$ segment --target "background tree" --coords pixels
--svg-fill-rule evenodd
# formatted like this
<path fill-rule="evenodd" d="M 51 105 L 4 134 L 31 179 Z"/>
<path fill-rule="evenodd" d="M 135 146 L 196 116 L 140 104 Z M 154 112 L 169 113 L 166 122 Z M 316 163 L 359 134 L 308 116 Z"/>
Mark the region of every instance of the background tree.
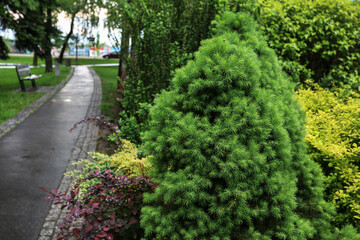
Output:
<path fill-rule="evenodd" d="M 5 9 L 5 3 L 1 2 L 0 3 L 0 30 L 3 31 L 6 29 L 4 25 L 4 18 L 8 17 L 7 16 L 7 13 Z M 6 45 L 3 38 L 1 36 L 0 38 L 0 59 L 7 59 L 8 57 L 9 50 Z"/>
<path fill-rule="evenodd" d="M 4 39 L 0 36 L 0 59 L 8 59 L 8 56 L 9 50 L 5 42 L 4 43 Z"/>
<path fill-rule="evenodd" d="M 99 7 L 103 6 L 102 3 L 98 3 L 94 0 L 67 0 L 65 1 L 59 1 L 60 6 L 59 6 L 61 10 L 66 12 L 67 15 L 70 19 L 70 30 L 66 35 L 63 41 L 62 47 L 58 59 L 58 63 L 62 63 L 63 58 L 65 51 L 68 46 L 68 42 L 73 34 L 75 21 L 77 16 L 79 16 L 79 18 L 85 26 L 83 30 L 89 28 L 88 23 L 90 24 L 90 28 L 98 25 L 99 19 L 97 15 L 100 9 Z M 84 31 L 84 35 L 86 34 Z"/>
<path fill-rule="evenodd" d="M 11 0 L 9 1 L 1 1 L 0 4 L 0 30 L 5 31 L 3 30 L 10 29 L 13 27 L 13 22 L 14 18 L 20 17 L 22 16 L 17 14 L 21 12 L 21 10 L 27 8 L 32 10 L 36 8 L 36 4 L 34 1 L 30 0 L 18 1 L 20 0 Z M 7 59 L 8 57 L 9 50 L 5 43 L 3 38 L 1 36 L 0 39 L 0 58 L 3 59 Z"/>
<path fill-rule="evenodd" d="M 18 19 L 12 23 L 15 25 L 11 28 L 15 31 L 16 41 L 16 45 L 17 49 L 24 50 L 29 50 L 34 52 L 33 61 L 33 65 L 37 67 L 37 61 L 38 57 L 44 58 L 44 52 L 40 45 L 45 33 L 44 28 L 43 22 L 43 18 L 42 13 L 38 11 L 38 9 L 33 10 L 31 9 L 26 9 L 22 15 L 22 18 Z"/>
<path fill-rule="evenodd" d="M 57 37 L 60 33 L 55 25 L 57 21 L 57 12 L 59 9 L 59 5 L 57 1 L 45 0 L 40 2 L 28 0 L 23 2 L 17 1 L 10 1 L 5 4 L 5 16 L 2 20 L 2 25 L 14 31 L 18 47 L 34 51 L 34 62 L 36 63 L 37 56 L 41 57 L 45 59 L 45 72 L 52 72 L 52 58 L 51 54 L 52 44 L 52 39 Z"/>
<path fill-rule="evenodd" d="M 84 4 L 86 1 L 79 0 L 81 1 L 76 1 L 68 0 L 70 1 L 66 1 L 62 2 L 62 9 L 67 13 L 70 18 L 70 29 L 68 33 L 67 33 L 63 42 L 59 57 L 58 58 L 58 62 L 61 63 L 62 63 L 63 59 L 63 56 L 68 45 L 68 43 L 70 39 L 73 34 L 75 20 L 76 16 L 84 5 Z"/>

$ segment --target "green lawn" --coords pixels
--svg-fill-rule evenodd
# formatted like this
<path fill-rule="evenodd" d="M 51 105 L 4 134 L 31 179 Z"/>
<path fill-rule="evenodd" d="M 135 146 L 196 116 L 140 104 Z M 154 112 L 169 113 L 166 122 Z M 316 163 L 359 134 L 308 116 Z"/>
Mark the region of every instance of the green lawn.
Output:
<path fill-rule="evenodd" d="M 119 60 L 117 59 L 104 59 L 96 58 L 95 60 L 95 64 L 102 64 L 115 63 L 119 63 Z M 78 65 L 93 65 L 94 63 L 94 59 L 88 58 L 78 58 Z M 76 60 L 75 58 L 71 58 L 71 63 L 72 65 L 76 65 Z"/>
<path fill-rule="evenodd" d="M 0 63 L 6 63 L 23 64 L 27 64 L 32 65 L 33 61 L 33 57 L 31 56 L 10 56 L 10 58 L 6 60 L 4 60 L 0 59 Z M 113 63 L 117 63 L 120 61 L 117 59 L 102 59 L 96 58 L 95 60 L 95 64 L 102 64 Z M 90 58 L 78 58 L 78 65 L 90 65 L 94 64 L 94 59 Z M 40 65 L 45 64 L 44 60 L 38 58 L 38 64 Z M 76 60 L 75 58 L 71 58 L 71 64 L 74 65 L 76 64 Z M 54 60 L 56 58 L 53 58 L 53 62 Z M 66 58 L 67 57 L 63 58 L 66 59 Z"/>
<path fill-rule="evenodd" d="M 14 92 L 14 90 L 19 89 L 20 85 L 18 79 L 15 69 L 0 69 L 0 125 L 8 119 L 15 116 L 17 113 L 31 104 L 44 95 L 46 93 L 17 92 Z M 54 86 L 61 82 L 62 80 L 66 78 L 70 70 L 70 67 L 61 67 L 61 73 L 59 77 L 55 77 L 53 73 L 44 73 L 44 67 L 38 67 L 36 68 L 31 68 L 31 73 L 38 75 L 40 74 L 44 76 L 36 80 L 37 86 Z M 31 81 L 26 81 L 24 86 L 31 86 Z"/>
<path fill-rule="evenodd" d="M 117 77 L 118 69 L 117 65 L 112 67 L 92 67 L 100 77 L 102 85 L 102 98 L 101 109 L 102 115 L 104 115 L 113 119 L 117 119 L 116 112 L 116 107 L 118 106 L 118 102 L 116 101 L 115 96 L 117 88 Z"/>

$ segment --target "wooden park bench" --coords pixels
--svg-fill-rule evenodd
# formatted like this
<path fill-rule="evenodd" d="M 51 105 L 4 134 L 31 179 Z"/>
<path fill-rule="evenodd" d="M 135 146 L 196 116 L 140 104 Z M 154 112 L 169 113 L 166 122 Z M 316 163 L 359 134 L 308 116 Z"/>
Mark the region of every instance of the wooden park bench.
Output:
<path fill-rule="evenodd" d="M 35 75 L 31 74 L 30 68 L 28 64 L 24 64 L 20 65 L 17 65 L 16 68 L 17 73 L 21 88 L 22 91 L 26 91 L 24 83 L 25 80 L 27 80 L 31 81 L 33 89 L 34 88 L 36 88 L 36 85 L 35 80 L 42 77 L 42 75 Z"/>

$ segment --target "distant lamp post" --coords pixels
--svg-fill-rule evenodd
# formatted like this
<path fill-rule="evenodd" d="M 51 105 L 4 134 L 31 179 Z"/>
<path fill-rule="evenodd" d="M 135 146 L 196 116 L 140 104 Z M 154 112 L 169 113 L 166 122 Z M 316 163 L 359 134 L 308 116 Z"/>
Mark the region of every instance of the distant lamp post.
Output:
<path fill-rule="evenodd" d="M 76 45 L 76 65 L 78 65 L 78 43 L 79 37 L 77 33 L 75 36 L 74 34 L 74 37 Z"/>
<path fill-rule="evenodd" d="M 93 37 L 89 37 L 87 38 L 89 42 L 90 41 L 92 43 L 94 54 L 94 66 L 95 64 L 95 57 L 96 53 L 94 44 L 95 38 Z"/>

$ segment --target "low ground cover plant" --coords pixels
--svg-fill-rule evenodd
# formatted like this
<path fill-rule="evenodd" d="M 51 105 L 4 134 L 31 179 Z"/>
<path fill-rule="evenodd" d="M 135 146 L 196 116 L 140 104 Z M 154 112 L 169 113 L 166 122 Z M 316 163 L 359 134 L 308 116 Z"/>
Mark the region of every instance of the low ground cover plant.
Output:
<path fill-rule="evenodd" d="M 307 122 L 306 126 L 307 132 L 305 139 L 309 146 L 310 156 L 317 162 L 321 164 L 324 173 L 326 177 L 326 191 L 328 200 L 335 203 L 337 210 L 334 221 L 337 226 L 343 226 L 347 224 L 352 224 L 360 230 L 360 203 L 359 199 L 360 191 L 360 172 L 359 168 L 360 148 L 360 128 L 358 119 L 360 118 L 360 99 L 358 93 L 351 97 L 342 98 L 341 90 L 332 92 L 315 85 L 313 88 L 299 89 L 297 96 L 307 116 Z"/>

